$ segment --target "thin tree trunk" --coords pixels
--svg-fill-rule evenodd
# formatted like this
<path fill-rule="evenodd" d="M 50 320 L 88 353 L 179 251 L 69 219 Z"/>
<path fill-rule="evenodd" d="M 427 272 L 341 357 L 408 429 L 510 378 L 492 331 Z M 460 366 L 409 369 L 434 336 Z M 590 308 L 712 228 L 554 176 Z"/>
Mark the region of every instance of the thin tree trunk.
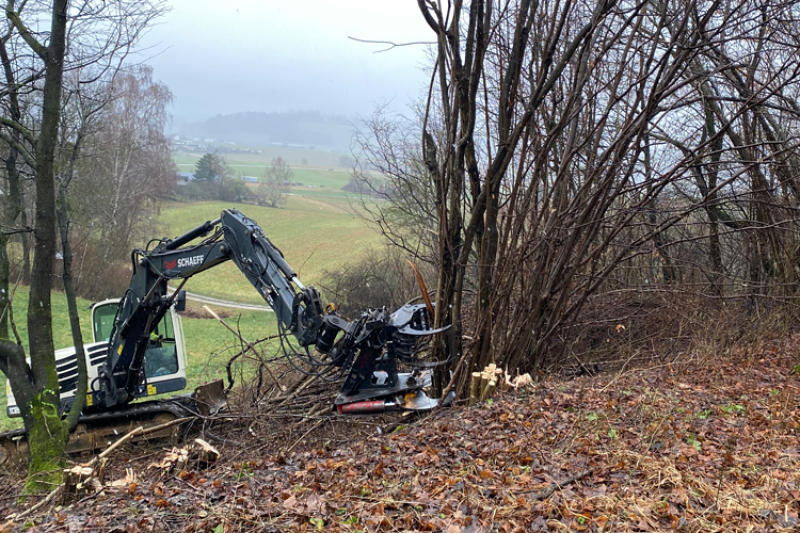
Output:
<path fill-rule="evenodd" d="M 56 223 L 55 188 L 53 167 L 60 115 L 68 0 L 53 0 L 50 40 L 44 59 L 46 63 L 41 130 L 36 143 L 35 189 L 36 193 L 36 219 L 34 235 L 34 259 L 31 272 L 31 282 L 28 312 L 28 328 L 32 376 L 35 390 L 29 409 L 20 405 L 28 434 L 29 454 L 29 474 L 25 489 L 26 494 L 50 489 L 61 481 L 64 462 L 63 450 L 68 436 L 67 428 L 61 421 L 58 377 L 56 371 L 52 329 L 51 300 L 53 261 L 56 249 Z"/>
<path fill-rule="evenodd" d="M 3 208 L 0 221 L 8 232 L 16 226 L 17 221 L 24 212 L 24 206 L 20 189 L 18 165 L 18 149 L 12 144 L 5 159 L 6 177 L 8 185 L 4 196 L 0 201 Z M 8 325 L 10 300 L 10 263 L 7 249 L 10 238 L 0 231 L 0 338 L 9 339 Z M 16 81 L 7 50 L 5 41 L 0 40 L 0 56 L 9 92 L 9 118 L 17 123 L 21 123 L 21 116 L 16 88 Z M 10 134 L 13 142 L 20 143 L 21 137 L 18 131 L 12 130 Z M 21 243 L 27 243 L 27 235 L 20 234 Z M 24 272 L 23 276 L 27 277 L 28 272 Z M 22 226 L 25 226 L 24 220 Z"/>
<path fill-rule="evenodd" d="M 88 384 L 86 358 L 76 298 L 72 276 L 72 253 L 69 234 L 70 226 L 67 194 L 67 190 L 74 174 L 74 166 L 79 153 L 82 138 L 82 134 L 79 132 L 72 150 L 67 176 L 59 181 L 59 202 L 57 213 L 62 245 L 63 265 L 62 279 L 68 306 L 68 312 L 73 342 L 76 353 L 78 373 L 74 400 L 65 421 L 70 432 L 75 428 L 86 401 L 86 393 Z"/>

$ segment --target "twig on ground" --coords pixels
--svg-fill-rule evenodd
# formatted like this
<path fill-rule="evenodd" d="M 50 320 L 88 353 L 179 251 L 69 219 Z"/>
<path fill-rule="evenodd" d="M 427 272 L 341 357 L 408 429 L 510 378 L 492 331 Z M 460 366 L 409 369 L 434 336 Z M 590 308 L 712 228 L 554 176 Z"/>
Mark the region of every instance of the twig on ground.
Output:
<path fill-rule="evenodd" d="M 54 500 L 58 496 L 63 492 L 63 484 L 57 487 L 44 499 L 23 512 L 7 517 L 7 521 L 0 527 L 0 531 L 6 531 L 12 526 L 15 521 L 18 521 L 32 514 Z"/>
<path fill-rule="evenodd" d="M 193 419 L 195 417 L 183 417 L 161 424 L 147 428 L 140 426 L 131 431 L 115 442 L 107 449 L 100 454 L 94 457 L 88 464 L 88 466 L 93 467 L 100 462 L 100 460 L 108 456 L 111 452 L 136 436 L 143 436 Z"/>
<path fill-rule="evenodd" d="M 288 453 L 300 442 L 309 434 L 328 419 L 322 419 L 315 424 L 305 433 L 298 439 L 287 449 L 285 453 Z"/>
<path fill-rule="evenodd" d="M 582 479 L 583 478 L 593 474 L 594 470 L 595 469 L 591 468 L 572 476 L 561 482 L 556 482 L 552 484 L 546 489 L 540 492 L 531 495 L 528 499 L 531 500 L 543 500 L 550 497 L 555 491 Z"/>

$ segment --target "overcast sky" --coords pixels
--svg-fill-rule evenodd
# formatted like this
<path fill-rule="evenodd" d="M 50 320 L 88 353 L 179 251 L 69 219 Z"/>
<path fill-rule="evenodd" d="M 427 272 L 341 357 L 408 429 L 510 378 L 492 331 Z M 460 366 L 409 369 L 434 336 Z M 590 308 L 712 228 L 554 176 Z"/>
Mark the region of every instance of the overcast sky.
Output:
<path fill-rule="evenodd" d="M 402 113 L 427 85 L 427 75 L 421 70 L 428 58 L 426 46 L 408 46 L 377 54 L 372 52 L 386 47 L 352 41 L 347 37 L 398 42 L 429 41 L 434 37 L 413 0 L 228 0 L 223 2 L 207 0 L 172 0 L 172 11 L 151 30 L 143 42 L 148 49 L 146 62 L 153 66 L 155 77 L 168 85 L 175 96 L 173 115 L 176 123 L 199 120 L 215 115 L 246 111 L 278 112 L 296 110 L 313 110 L 337 114 L 366 116 L 379 104 L 388 103 L 393 110 Z"/>

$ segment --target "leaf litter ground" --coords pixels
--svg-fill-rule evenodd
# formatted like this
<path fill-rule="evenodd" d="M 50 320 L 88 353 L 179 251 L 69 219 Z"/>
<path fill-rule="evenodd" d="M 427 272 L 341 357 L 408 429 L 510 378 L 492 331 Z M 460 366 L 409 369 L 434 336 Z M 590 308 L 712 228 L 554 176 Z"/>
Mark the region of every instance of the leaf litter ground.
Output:
<path fill-rule="evenodd" d="M 158 465 L 167 451 L 155 448 L 112 458 L 111 478 L 128 480 L 71 504 L 39 511 L 11 529 L 42 532 L 63 531 L 133 532 L 144 531 L 214 532 L 265 531 L 444 531 L 448 533 L 491 531 L 620 531 L 747 532 L 800 530 L 800 421 L 798 403 L 800 359 L 795 339 L 767 348 L 762 355 L 640 370 L 565 381 L 549 379 L 521 393 L 505 393 L 482 405 L 446 409 L 403 425 L 384 419 L 321 419 L 311 422 L 250 424 L 235 436 L 237 443 L 221 446 L 223 460 L 206 470 L 171 471 Z M 20 510 L 14 500 L 21 484 L 20 472 L 3 473 L 0 518 Z"/>

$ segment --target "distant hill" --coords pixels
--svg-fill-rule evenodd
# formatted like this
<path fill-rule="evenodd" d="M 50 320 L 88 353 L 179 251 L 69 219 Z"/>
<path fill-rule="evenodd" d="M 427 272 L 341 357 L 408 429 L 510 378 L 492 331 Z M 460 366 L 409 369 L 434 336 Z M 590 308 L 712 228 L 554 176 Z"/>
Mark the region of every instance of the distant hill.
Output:
<path fill-rule="evenodd" d="M 201 122 L 185 124 L 181 127 L 179 133 L 183 136 L 201 139 L 212 139 L 219 142 L 233 142 L 239 144 L 264 146 L 268 145 L 285 144 L 319 148 L 349 149 L 352 130 L 351 120 L 341 116 L 327 115 L 315 111 L 278 113 L 247 112 L 225 115 L 218 115 Z"/>

